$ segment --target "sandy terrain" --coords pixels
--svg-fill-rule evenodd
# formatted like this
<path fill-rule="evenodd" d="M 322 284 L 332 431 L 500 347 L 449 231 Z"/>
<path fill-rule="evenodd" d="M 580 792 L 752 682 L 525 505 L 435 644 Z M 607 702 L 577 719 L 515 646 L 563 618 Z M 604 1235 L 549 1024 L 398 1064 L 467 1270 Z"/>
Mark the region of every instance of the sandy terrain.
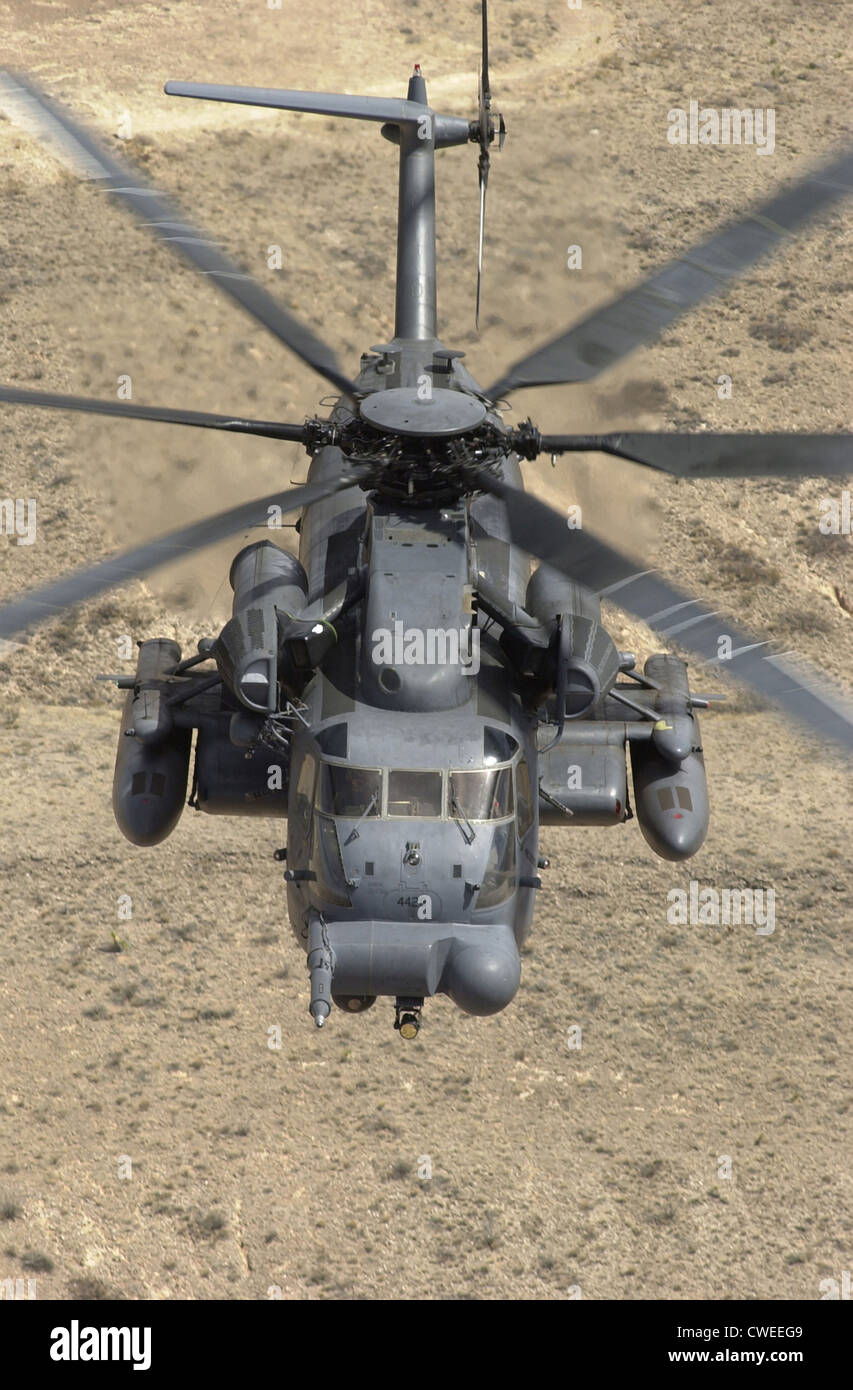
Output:
<path fill-rule="evenodd" d="M 0 661 L 3 925 L 0 952 L 0 1277 L 35 1276 L 40 1298 L 323 1298 L 631 1298 L 821 1298 L 820 1282 L 850 1268 L 850 765 L 737 693 L 703 723 L 714 817 L 705 848 L 685 867 L 656 861 L 636 828 L 542 832 L 551 859 L 517 1001 L 500 1017 L 477 1022 L 436 999 L 417 1042 L 401 1043 L 387 1001 L 359 1020 L 336 1013 L 321 1035 L 309 1024 L 306 968 L 287 926 L 275 823 L 185 816 L 171 840 L 153 852 L 127 846 L 111 819 L 110 789 L 119 700 L 94 674 L 120 669 L 119 639 L 176 634 L 188 648 L 228 616 L 227 567 L 240 539 L 54 622 Z M 491 81 L 511 133 L 491 175 L 483 334 L 473 333 L 477 198 L 474 148 L 439 155 L 439 330 L 485 384 L 513 359 L 851 138 L 849 11 L 835 3 L 657 0 L 582 6 L 494 0 Z M 1 61 L 33 74 L 122 150 L 336 347 L 345 365 L 392 332 L 396 157 L 370 126 L 165 98 L 167 78 L 398 94 L 420 60 L 434 104 L 474 115 L 479 7 L 382 0 L 267 9 L 260 0 L 109 5 L 85 0 L 0 0 Z M 126 372 L 137 401 L 299 420 L 316 409 L 325 384 L 12 124 L 0 119 L 0 381 L 111 397 Z M 518 393 L 514 409 L 552 431 L 603 427 L 833 430 L 853 424 L 853 202 L 646 350 L 591 386 Z M 599 457 L 529 468 L 530 485 L 558 504 L 581 500 L 585 522 L 752 627 L 848 681 L 853 661 L 851 537 L 819 534 L 820 501 L 849 482 L 678 484 Z M 305 475 L 296 446 L 2 407 L 0 495 L 38 500 L 38 542 L 25 548 L 0 535 L 0 598 L 120 547 Z M 776 151 L 674 148 L 666 142 L 666 111 L 689 102 L 776 108 Z M 707 886 L 774 888 L 777 930 L 670 926 L 666 893 L 694 879 Z M 654 639 L 612 609 L 615 639 L 646 655 Z M 568 245 L 583 246 L 583 271 L 566 270 Z M 268 245 L 283 246 L 283 271 L 267 269 Z M 732 376 L 732 399 L 717 399 L 719 374 Z M 567 1047 L 569 1026 L 582 1026 L 582 1050 Z"/>

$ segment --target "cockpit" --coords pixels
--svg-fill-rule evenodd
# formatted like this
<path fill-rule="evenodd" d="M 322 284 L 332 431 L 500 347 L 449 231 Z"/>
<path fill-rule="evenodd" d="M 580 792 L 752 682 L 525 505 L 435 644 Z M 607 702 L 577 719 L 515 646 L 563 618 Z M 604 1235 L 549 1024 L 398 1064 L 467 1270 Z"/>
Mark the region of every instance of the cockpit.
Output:
<path fill-rule="evenodd" d="M 503 750 L 507 760 L 478 768 L 436 768 L 362 767 L 306 749 L 298 769 L 291 825 L 293 856 L 288 860 L 309 865 L 312 888 L 320 901 L 341 906 L 353 906 L 354 889 L 399 895 L 410 881 L 420 893 L 434 891 L 447 908 L 454 902 L 453 916 L 494 908 L 514 894 L 518 885 L 518 844 L 533 826 L 534 812 L 528 767 L 516 743 Z M 379 896 L 371 912 L 378 912 Z"/>

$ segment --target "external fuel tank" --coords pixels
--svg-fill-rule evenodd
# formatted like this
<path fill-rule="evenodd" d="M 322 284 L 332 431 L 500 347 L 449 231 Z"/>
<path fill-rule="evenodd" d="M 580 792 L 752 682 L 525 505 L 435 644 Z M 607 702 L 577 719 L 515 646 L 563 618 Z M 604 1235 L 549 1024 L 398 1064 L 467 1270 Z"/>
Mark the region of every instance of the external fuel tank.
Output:
<path fill-rule="evenodd" d="M 698 851 L 705 839 L 709 821 L 709 802 L 699 726 L 689 700 L 687 670 L 684 662 L 670 655 L 656 655 L 645 661 L 644 674 L 660 686 L 654 700 L 658 717 L 648 742 L 632 742 L 631 749 L 635 811 L 644 837 L 657 855 L 672 861 L 689 858 Z"/>
<path fill-rule="evenodd" d="M 140 846 L 152 846 L 164 840 L 172 831 L 181 815 L 186 795 L 192 736 L 192 729 L 174 727 L 169 707 L 155 684 L 173 670 L 181 658 L 181 649 L 176 642 L 166 639 L 156 639 L 140 643 L 135 685 L 128 693 L 123 712 L 115 765 L 112 802 L 116 822 L 127 839 Z"/>

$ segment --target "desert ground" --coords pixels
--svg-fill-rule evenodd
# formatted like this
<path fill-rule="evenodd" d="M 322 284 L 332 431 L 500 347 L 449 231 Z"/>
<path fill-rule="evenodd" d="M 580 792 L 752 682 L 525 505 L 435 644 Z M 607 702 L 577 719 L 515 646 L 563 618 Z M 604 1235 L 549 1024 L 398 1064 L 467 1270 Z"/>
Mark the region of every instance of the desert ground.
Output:
<path fill-rule="evenodd" d="M 637 828 L 544 830 L 541 850 L 550 857 L 516 1002 L 491 1020 L 463 1017 L 446 998 L 429 1002 L 421 1036 L 407 1045 L 394 1033 L 389 1000 L 357 1019 L 336 1011 L 321 1034 L 310 1025 L 305 961 L 288 928 L 276 822 L 185 815 L 171 839 L 152 851 L 126 844 L 111 817 L 110 790 L 121 699 L 96 673 L 130 669 L 119 655 L 122 637 L 177 636 L 187 652 L 229 616 L 227 570 L 240 538 L 47 623 L 0 659 L 0 1278 L 33 1278 L 41 1299 L 821 1299 L 821 1283 L 850 1269 L 851 799 L 850 762 L 709 672 L 704 684 L 729 698 L 702 718 L 713 817 L 704 849 L 686 865 L 655 860 Z M 491 170 L 482 332 L 473 323 L 478 198 L 474 147 L 438 155 L 440 333 L 484 384 L 517 357 L 851 140 L 849 6 L 824 0 L 645 0 L 581 5 L 493 0 L 491 87 L 510 133 Z M 30 73 L 72 108 L 334 346 L 346 367 L 392 334 L 397 155 L 371 125 L 166 98 L 168 78 L 400 95 L 417 60 L 437 108 L 475 115 L 480 7 L 427 0 L 342 0 L 110 3 L 106 0 L 0 0 L 0 65 Z M 10 120 L 0 119 L 0 381 L 108 397 L 129 373 L 135 401 L 294 420 L 317 410 L 326 384 Z M 646 349 L 590 385 L 518 392 L 513 421 L 532 416 L 543 429 L 847 430 L 853 402 L 853 199 Z M 582 502 L 584 523 L 785 649 L 793 648 L 848 686 L 853 659 L 853 560 L 850 535 L 820 533 L 821 499 L 839 499 L 849 480 L 677 482 L 597 455 L 527 467 L 528 486 L 559 506 Z M 305 477 L 305 458 L 293 444 L 0 406 L 0 496 L 38 500 L 36 544 L 0 535 L 0 599 L 207 513 Z M 667 110 L 700 104 L 776 109 L 775 152 L 668 144 Z M 670 925 L 667 893 L 689 884 L 774 889 L 776 929 Z M 660 643 L 611 606 L 616 643 L 645 656 Z M 568 246 L 582 246 L 582 270 L 567 269 Z M 282 269 L 267 267 L 268 246 L 283 247 Z"/>

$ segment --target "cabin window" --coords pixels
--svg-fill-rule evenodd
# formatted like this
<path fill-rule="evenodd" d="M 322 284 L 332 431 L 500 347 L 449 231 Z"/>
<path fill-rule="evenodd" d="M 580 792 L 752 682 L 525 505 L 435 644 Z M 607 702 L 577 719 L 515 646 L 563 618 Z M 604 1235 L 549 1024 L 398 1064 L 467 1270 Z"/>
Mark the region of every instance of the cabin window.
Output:
<path fill-rule="evenodd" d="M 388 776 L 388 817 L 440 817 L 442 813 L 442 775 L 440 771 L 390 770 Z"/>
<path fill-rule="evenodd" d="M 513 814 L 514 808 L 511 767 L 476 771 L 450 772 L 450 814 L 471 821 L 482 821 L 505 818 Z"/>

